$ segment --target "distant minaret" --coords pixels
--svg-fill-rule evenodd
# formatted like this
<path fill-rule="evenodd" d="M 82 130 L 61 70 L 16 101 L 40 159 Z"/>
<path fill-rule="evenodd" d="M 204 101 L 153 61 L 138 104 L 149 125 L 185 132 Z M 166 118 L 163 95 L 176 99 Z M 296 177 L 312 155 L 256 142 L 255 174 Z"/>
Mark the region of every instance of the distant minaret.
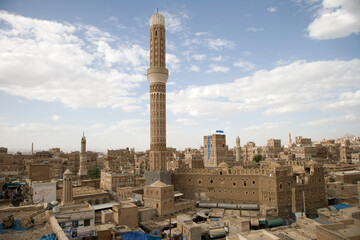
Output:
<path fill-rule="evenodd" d="M 236 162 L 240 162 L 241 160 L 241 154 L 240 139 L 238 135 L 236 138 L 236 145 L 235 149 L 236 153 Z"/>
<path fill-rule="evenodd" d="M 67 205 L 72 203 L 73 201 L 73 197 L 72 180 L 71 176 L 72 174 L 71 172 L 68 168 L 63 174 L 63 184 L 62 201 L 62 205 Z"/>
<path fill-rule="evenodd" d="M 291 134 L 292 133 L 288 132 L 288 146 L 290 147 L 292 144 Z"/>
<path fill-rule="evenodd" d="M 147 71 L 147 76 L 150 86 L 150 157 L 149 155 L 150 169 L 149 173 L 145 176 L 147 185 L 151 184 L 155 181 L 159 180 L 169 185 L 171 181 L 171 173 L 167 172 L 166 159 L 167 159 L 166 138 L 166 84 L 168 77 L 168 69 L 166 68 L 165 33 L 165 17 L 159 13 L 152 14 L 150 21 L 150 67 Z"/>
<path fill-rule="evenodd" d="M 33 156 L 34 152 L 34 143 L 32 142 L 31 153 Z"/>
<path fill-rule="evenodd" d="M 83 136 L 81 140 L 81 145 L 80 160 L 80 164 L 79 173 L 78 173 L 80 178 L 83 178 L 87 176 L 87 161 L 86 144 L 86 138 L 83 132 Z"/>

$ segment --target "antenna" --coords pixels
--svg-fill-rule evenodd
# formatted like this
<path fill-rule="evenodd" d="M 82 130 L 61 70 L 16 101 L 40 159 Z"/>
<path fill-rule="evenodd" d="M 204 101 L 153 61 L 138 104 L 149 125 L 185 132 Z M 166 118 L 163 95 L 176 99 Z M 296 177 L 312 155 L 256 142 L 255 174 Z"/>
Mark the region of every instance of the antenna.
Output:
<path fill-rule="evenodd" d="M 83 137 L 84 135 L 84 130 L 83 132 Z"/>

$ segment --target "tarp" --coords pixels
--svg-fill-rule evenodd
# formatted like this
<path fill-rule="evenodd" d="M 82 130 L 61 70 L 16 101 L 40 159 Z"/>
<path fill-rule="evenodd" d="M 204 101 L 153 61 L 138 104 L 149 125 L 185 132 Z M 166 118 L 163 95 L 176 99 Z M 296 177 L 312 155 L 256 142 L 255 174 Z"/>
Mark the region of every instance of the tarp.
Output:
<path fill-rule="evenodd" d="M 340 204 L 334 205 L 333 206 L 338 210 L 347 208 L 351 208 L 353 206 L 341 203 Z"/>
<path fill-rule="evenodd" d="M 55 233 L 51 233 L 53 234 L 44 235 L 40 238 L 37 240 L 57 240 Z"/>
<path fill-rule="evenodd" d="M 127 232 L 122 234 L 121 236 L 123 240 L 160 240 L 161 238 L 149 235 L 150 234 L 145 234 L 145 233 L 140 231 L 138 232 Z"/>
<path fill-rule="evenodd" d="M 20 223 L 20 219 L 16 219 L 18 220 L 15 220 L 13 225 L 11 229 L 3 229 L 3 224 L 0 224 L 0 234 L 8 232 L 20 231 L 24 231 L 27 230 L 27 229 L 21 226 Z"/>
<path fill-rule="evenodd" d="M 268 227 L 272 227 L 279 226 L 283 225 L 283 219 L 279 218 L 275 219 L 269 220 L 266 222 L 268 223 Z"/>

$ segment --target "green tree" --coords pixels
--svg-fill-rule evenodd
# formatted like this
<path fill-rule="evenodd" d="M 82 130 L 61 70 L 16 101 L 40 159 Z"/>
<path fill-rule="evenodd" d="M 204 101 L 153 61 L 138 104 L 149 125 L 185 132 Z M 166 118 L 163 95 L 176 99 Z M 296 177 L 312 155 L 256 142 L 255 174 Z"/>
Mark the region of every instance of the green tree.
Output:
<path fill-rule="evenodd" d="M 262 155 L 261 154 L 257 154 L 259 155 L 255 155 L 253 158 L 253 161 L 258 162 L 262 161 L 263 159 L 262 160 Z"/>
<path fill-rule="evenodd" d="M 95 167 L 93 168 L 88 170 L 87 172 L 87 176 L 92 179 L 96 178 L 100 178 L 100 169 L 99 169 Z"/>

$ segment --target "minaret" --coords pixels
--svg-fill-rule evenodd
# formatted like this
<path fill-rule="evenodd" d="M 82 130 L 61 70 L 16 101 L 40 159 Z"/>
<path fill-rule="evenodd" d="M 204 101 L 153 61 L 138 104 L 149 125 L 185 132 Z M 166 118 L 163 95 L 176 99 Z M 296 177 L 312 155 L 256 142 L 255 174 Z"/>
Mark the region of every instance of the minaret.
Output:
<path fill-rule="evenodd" d="M 288 133 L 288 146 L 291 147 L 292 145 L 291 133 L 289 131 Z"/>
<path fill-rule="evenodd" d="M 240 162 L 241 160 L 241 154 L 240 139 L 238 135 L 236 138 L 236 145 L 235 149 L 236 155 L 236 162 Z"/>
<path fill-rule="evenodd" d="M 150 172 L 154 173 L 156 172 L 160 174 L 156 178 L 154 174 L 146 175 L 153 180 L 146 180 L 146 184 L 151 184 L 151 182 L 159 180 L 163 181 L 162 173 L 166 172 L 166 160 L 167 156 L 166 143 L 166 84 L 168 77 L 168 69 L 166 68 L 165 33 L 165 17 L 159 13 L 152 14 L 150 21 L 150 67 L 147 71 L 147 75 L 150 85 L 150 164 Z"/>
<path fill-rule="evenodd" d="M 62 205 L 67 205 L 72 203 L 73 201 L 73 196 L 72 181 L 71 176 L 72 174 L 70 170 L 68 168 L 63 174 L 63 184 L 62 201 Z"/>
<path fill-rule="evenodd" d="M 86 144 L 86 138 L 83 132 L 83 135 L 81 141 L 81 147 L 80 158 L 80 162 L 79 173 L 78 173 L 80 178 L 85 178 L 87 175 L 87 167 L 86 165 L 87 161 Z"/>

